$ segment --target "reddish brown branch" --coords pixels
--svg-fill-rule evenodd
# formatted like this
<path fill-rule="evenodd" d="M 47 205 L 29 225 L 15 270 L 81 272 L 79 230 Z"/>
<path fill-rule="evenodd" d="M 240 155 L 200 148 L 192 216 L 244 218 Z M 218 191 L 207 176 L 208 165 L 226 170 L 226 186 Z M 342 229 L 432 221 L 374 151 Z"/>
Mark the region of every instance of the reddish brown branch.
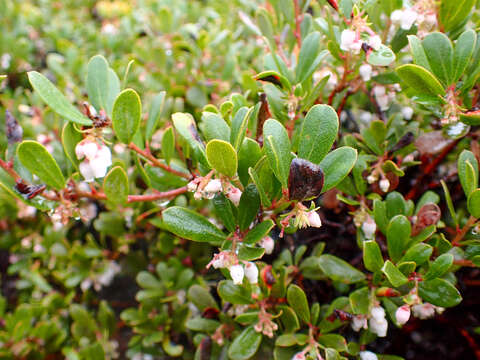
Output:
<path fill-rule="evenodd" d="M 156 167 L 162 168 L 166 171 L 183 178 L 190 179 L 191 175 L 174 169 L 169 166 L 165 164 L 164 164 L 157 159 L 150 153 L 141 149 L 134 144 L 135 143 L 130 143 L 129 146 L 130 149 L 136 152 L 142 156 L 147 159 Z"/>

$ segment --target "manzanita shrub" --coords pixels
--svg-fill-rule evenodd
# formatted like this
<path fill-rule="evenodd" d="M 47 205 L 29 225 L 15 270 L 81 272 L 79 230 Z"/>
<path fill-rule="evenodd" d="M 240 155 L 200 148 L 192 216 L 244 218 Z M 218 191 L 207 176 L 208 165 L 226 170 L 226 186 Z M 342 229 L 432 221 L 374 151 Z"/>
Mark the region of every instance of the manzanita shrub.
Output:
<path fill-rule="evenodd" d="M 480 266 L 479 128 L 480 122 L 480 44 L 476 0 L 347 0 L 137 1 L 70 1 L 56 3 L 23 1 L 1 5 L 5 18 L 1 31 L 2 103 L 5 108 L 0 160 L 1 235 L 0 358 L 5 359 L 155 359 L 326 359 L 401 360 L 401 356 L 377 353 L 378 346 L 394 327 L 402 327 L 414 318 L 427 319 L 461 303 L 456 272 Z M 334 228 L 344 228 L 341 241 L 350 243 L 357 253 L 347 257 L 329 250 L 339 241 Z M 328 297 L 319 296 L 318 286 L 331 288 Z"/>

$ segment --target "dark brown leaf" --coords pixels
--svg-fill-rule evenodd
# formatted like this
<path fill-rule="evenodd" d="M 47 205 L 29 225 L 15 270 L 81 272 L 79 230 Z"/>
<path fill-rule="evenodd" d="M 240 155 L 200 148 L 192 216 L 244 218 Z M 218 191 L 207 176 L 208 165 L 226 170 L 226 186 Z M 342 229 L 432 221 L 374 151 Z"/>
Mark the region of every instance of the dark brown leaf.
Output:
<path fill-rule="evenodd" d="M 288 182 L 289 196 L 290 200 L 297 200 L 301 201 L 305 199 L 314 198 L 319 196 L 323 187 L 324 181 L 324 176 L 323 172 L 319 166 L 303 159 L 296 158 L 291 162 Z"/>

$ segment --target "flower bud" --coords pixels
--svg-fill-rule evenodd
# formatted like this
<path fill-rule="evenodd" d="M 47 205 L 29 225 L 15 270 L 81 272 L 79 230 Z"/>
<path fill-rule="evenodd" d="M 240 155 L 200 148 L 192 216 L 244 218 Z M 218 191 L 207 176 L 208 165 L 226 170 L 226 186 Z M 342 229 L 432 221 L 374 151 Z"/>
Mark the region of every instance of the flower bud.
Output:
<path fill-rule="evenodd" d="M 375 306 L 377 307 L 373 307 L 371 311 L 371 315 L 375 320 L 380 321 L 384 319 L 385 317 L 385 310 L 380 306 Z"/>
<path fill-rule="evenodd" d="M 409 120 L 412 118 L 414 111 L 412 107 L 406 106 L 407 107 L 402 107 L 401 112 L 404 119 Z"/>
<path fill-rule="evenodd" d="M 382 43 L 380 36 L 376 35 L 373 35 L 372 37 L 371 35 L 368 41 L 368 45 L 376 51 L 379 50 Z"/>
<path fill-rule="evenodd" d="M 389 180 L 385 178 L 381 180 L 380 179 L 379 185 L 380 189 L 384 192 L 387 192 L 389 190 L 390 184 Z"/>
<path fill-rule="evenodd" d="M 378 360 L 378 358 L 376 354 L 370 351 L 361 351 L 359 354 L 361 360 Z"/>
<path fill-rule="evenodd" d="M 229 270 L 230 272 L 230 276 L 232 277 L 233 283 L 237 285 L 241 285 L 243 281 L 244 274 L 244 270 L 242 266 L 238 264 L 236 265 L 232 265 Z"/>
<path fill-rule="evenodd" d="M 362 225 L 362 230 L 365 236 L 365 238 L 370 239 L 371 239 L 374 237 L 376 230 L 376 224 L 374 220 L 369 216 L 368 216 L 366 220 Z"/>
<path fill-rule="evenodd" d="M 376 182 L 377 181 L 377 177 L 374 175 L 372 174 L 367 177 L 367 182 L 370 184 L 372 184 Z"/>
<path fill-rule="evenodd" d="M 293 356 L 291 360 L 305 360 L 306 358 L 304 353 L 303 352 L 299 352 L 297 353 Z"/>
<path fill-rule="evenodd" d="M 190 192 L 195 192 L 197 190 L 198 184 L 194 181 L 190 181 L 187 185 L 187 190 Z"/>
<path fill-rule="evenodd" d="M 371 79 L 372 71 L 372 66 L 368 64 L 362 64 L 359 69 L 359 73 L 362 78 L 364 81 L 368 81 Z"/>
<path fill-rule="evenodd" d="M 258 282 L 258 278 L 259 272 L 257 267 L 254 263 L 250 262 L 247 262 L 245 266 L 245 275 L 248 280 L 251 284 L 257 284 Z"/>
<path fill-rule="evenodd" d="M 428 303 L 422 303 L 424 304 L 419 304 L 412 306 L 413 315 L 418 318 L 421 319 L 427 319 L 433 317 L 435 314 L 435 308 L 432 304 Z"/>
<path fill-rule="evenodd" d="M 208 193 L 216 193 L 220 191 L 222 191 L 222 185 L 220 180 L 216 179 L 212 180 L 210 180 L 206 186 L 205 185 L 204 191 Z"/>
<path fill-rule="evenodd" d="M 307 215 L 309 226 L 318 228 L 322 225 L 320 217 L 316 211 L 309 211 Z"/>
<path fill-rule="evenodd" d="M 226 195 L 227 195 L 227 198 L 236 206 L 240 205 L 239 204 L 242 193 L 243 192 L 239 189 L 233 186 L 231 186 L 229 190 Z"/>
<path fill-rule="evenodd" d="M 271 254 L 273 252 L 275 243 L 274 244 L 274 240 L 269 236 L 267 236 L 263 238 L 260 243 L 260 246 L 265 249 L 265 253 L 267 254 Z"/>
<path fill-rule="evenodd" d="M 411 313 L 411 311 L 409 305 L 403 305 L 397 309 L 395 314 L 396 320 L 399 325 L 401 325 L 405 324 L 409 320 Z"/>

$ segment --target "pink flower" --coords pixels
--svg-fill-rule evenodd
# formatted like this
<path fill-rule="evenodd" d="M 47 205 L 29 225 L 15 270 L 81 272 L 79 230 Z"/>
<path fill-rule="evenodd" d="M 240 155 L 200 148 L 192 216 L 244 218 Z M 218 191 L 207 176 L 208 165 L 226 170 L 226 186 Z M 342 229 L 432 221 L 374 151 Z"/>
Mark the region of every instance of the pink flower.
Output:
<path fill-rule="evenodd" d="M 395 314 L 396 320 L 398 324 L 402 325 L 408 322 L 409 318 L 410 318 L 411 312 L 409 305 L 403 305 L 397 309 Z"/>

